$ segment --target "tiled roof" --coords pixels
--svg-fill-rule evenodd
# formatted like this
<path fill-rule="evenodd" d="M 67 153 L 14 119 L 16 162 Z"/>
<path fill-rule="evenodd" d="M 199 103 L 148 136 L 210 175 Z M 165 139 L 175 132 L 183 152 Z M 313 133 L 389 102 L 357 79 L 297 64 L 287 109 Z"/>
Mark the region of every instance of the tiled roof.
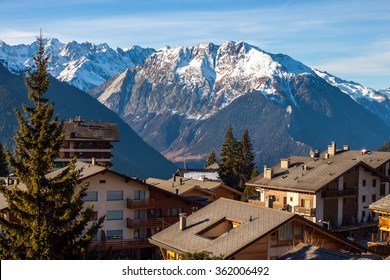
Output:
<path fill-rule="evenodd" d="M 79 161 L 76 161 L 76 170 L 78 170 L 83 169 L 81 173 L 81 178 L 79 179 L 84 179 L 84 178 L 92 176 L 105 170 L 108 168 L 97 165 L 94 165 L 87 163 Z M 67 166 L 66 166 L 62 168 L 51 172 L 47 174 L 46 175 L 47 178 L 53 178 L 69 167 Z"/>
<path fill-rule="evenodd" d="M 223 255 L 227 257 L 259 238 L 266 235 L 272 230 L 298 215 L 291 213 L 268 208 L 261 207 L 246 203 L 222 198 L 201 209 L 187 217 L 185 230 L 179 230 L 179 222 L 166 229 L 152 236 L 150 242 L 159 246 L 164 245 L 178 252 L 210 251 L 215 255 Z M 198 233 L 219 222 L 224 219 L 239 222 L 241 225 L 229 231 L 214 239 L 209 239 Z"/>
<path fill-rule="evenodd" d="M 324 158 L 324 153 L 318 158 L 298 156 L 293 156 L 289 157 L 290 165 L 289 169 L 282 169 L 280 164 L 273 166 L 274 174 L 271 179 L 264 178 L 263 173 L 247 183 L 248 185 L 272 187 L 276 189 L 293 190 L 314 193 L 327 184 L 331 182 L 355 166 L 362 166 L 375 172 L 376 168 L 390 160 L 390 152 L 379 152 L 375 151 L 364 154 L 360 151 L 356 150 L 351 150 L 347 151 L 338 151 L 335 155 L 328 158 Z M 377 173 L 377 176 L 383 176 Z"/>
<path fill-rule="evenodd" d="M 89 121 L 82 121 L 80 122 L 64 122 L 64 128 L 65 140 L 88 140 L 111 141 L 119 141 L 119 137 L 118 128 L 116 124 L 112 123 L 101 122 Z"/>
<path fill-rule="evenodd" d="M 277 259 L 282 260 L 380 260 L 380 257 L 375 255 L 369 254 L 355 255 L 342 252 L 335 251 L 323 248 L 313 245 L 302 243 L 292 248 L 292 249 L 288 252 Z"/>
<path fill-rule="evenodd" d="M 223 185 L 223 183 L 216 181 L 210 181 L 206 180 L 204 181 L 193 179 L 182 179 L 180 184 L 180 178 L 176 177 L 175 181 L 172 179 L 166 180 L 155 178 L 148 178 L 145 182 L 158 188 L 174 193 L 178 192 L 179 195 L 183 194 L 195 188 L 199 188 L 203 190 L 212 194 L 210 191 Z M 237 194 L 241 194 L 241 193 L 227 186 L 224 186 Z"/>
<path fill-rule="evenodd" d="M 370 209 L 375 210 L 387 212 L 390 212 L 390 194 L 378 200 L 370 205 L 369 206 Z"/>

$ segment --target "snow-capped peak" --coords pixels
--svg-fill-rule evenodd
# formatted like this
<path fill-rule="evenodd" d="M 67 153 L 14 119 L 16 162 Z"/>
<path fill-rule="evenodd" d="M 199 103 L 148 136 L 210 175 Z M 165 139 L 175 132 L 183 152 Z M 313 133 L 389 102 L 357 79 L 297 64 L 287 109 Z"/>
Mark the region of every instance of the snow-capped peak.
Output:
<path fill-rule="evenodd" d="M 376 91 L 373 89 L 352 81 L 347 81 L 339 78 L 325 71 L 321 71 L 313 68 L 313 69 L 317 75 L 324 79 L 330 84 L 339 88 L 343 92 L 347 94 L 357 102 L 362 98 L 370 100 L 374 100 L 377 102 L 382 102 L 389 99 L 389 96 L 380 92 Z"/>

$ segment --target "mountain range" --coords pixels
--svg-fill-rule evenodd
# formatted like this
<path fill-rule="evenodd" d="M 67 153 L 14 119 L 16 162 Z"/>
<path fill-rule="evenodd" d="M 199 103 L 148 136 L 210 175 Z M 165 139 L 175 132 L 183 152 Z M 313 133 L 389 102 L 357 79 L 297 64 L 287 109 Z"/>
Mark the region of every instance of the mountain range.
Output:
<path fill-rule="evenodd" d="M 170 177 L 177 167 L 173 163 L 169 161 L 142 140 L 132 129 L 113 112 L 86 93 L 64 82 L 57 81 L 53 77 L 50 81 L 50 87 L 47 96 L 50 102 L 55 103 L 55 114 L 59 113 L 59 118 L 66 121 L 72 119 L 76 116 L 81 116 L 85 119 L 90 120 L 100 120 L 112 123 L 116 123 L 118 127 L 120 142 L 113 142 L 113 166 L 115 171 L 134 177 L 147 178 L 151 176 L 158 177 Z M 13 111 L 14 107 L 21 112 L 22 110 L 22 104 L 30 104 L 27 94 L 22 75 L 14 75 L 1 65 L 0 66 L 0 142 L 12 148 L 14 131 L 18 126 L 15 114 Z"/>
<path fill-rule="evenodd" d="M 244 42 L 227 42 L 221 45 L 206 43 L 191 47 L 180 46 L 173 48 L 166 47 L 158 50 L 148 48 L 134 47 L 127 50 L 109 48 L 107 44 L 75 43 L 63 44 L 54 39 L 48 39 L 45 50 L 50 58 L 50 73 L 58 79 L 72 84 L 86 91 L 121 117 L 150 145 L 174 162 L 191 161 L 201 164 L 210 150 L 219 151 L 227 126 L 232 125 L 238 138 L 245 128 L 249 130 L 258 164 L 273 164 L 281 157 L 307 153 L 311 149 L 324 149 L 333 139 L 341 144 L 348 144 L 353 148 L 363 148 L 374 149 L 390 139 L 390 95 L 388 90 L 376 91 L 356 83 L 343 80 L 328 73 L 310 67 L 284 54 L 271 54 Z M 28 57 L 34 49 L 34 44 L 13 46 L 0 42 L 0 59 L 10 71 L 17 72 L 30 64 Z"/>

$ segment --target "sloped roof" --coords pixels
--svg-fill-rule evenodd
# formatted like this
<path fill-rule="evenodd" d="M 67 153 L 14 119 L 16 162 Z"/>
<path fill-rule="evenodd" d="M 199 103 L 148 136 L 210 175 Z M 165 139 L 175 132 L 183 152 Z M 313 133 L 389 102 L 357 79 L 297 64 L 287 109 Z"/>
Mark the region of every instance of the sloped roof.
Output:
<path fill-rule="evenodd" d="M 180 231 L 179 222 L 162 231 L 152 236 L 149 240 L 154 245 L 172 250 L 182 254 L 187 252 L 206 251 L 212 252 L 215 255 L 222 255 L 227 259 L 234 255 L 251 244 L 271 233 L 279 227 L 295 219 L 302 221 L 327 234 L 348 244 L 352 247 L 361 251 L 365 251 L 365 248 L 346 239 L 334 235 L 323 228 L 307 220 L 296 214 L 280 210 L 262 207 L 247 203 L 223 198 L 221 198 L 192 214 L 186 218 L 186 228 Z M 240 226 L 231 229 L 227 232 L 214 239 L 212 239 L 202 236 L 202 232 L 211 228 L 224 220 L 234 221 L 240 223 Z"/>
<path fill-rule="evenodd" d="M 176 178 L 175 180 L 172 179 L 166 180 L 155 178 L 150 178 L 146 179 L 146 183 L 156 187 L 173 193 L 177 193 L 180 195 L 184 194 L 189 191 L 195 188 L 201 189 L 206 193 L 213 194 L 211 191 L 219 187 L 223 187 L 237 194 L 241 195 L 241 192 L 238 191 L 225 185 L 221 182 L 217 181 L 210 181 L 206 180 L 204 181 L 193 179 L 182 179 L 180 184 L 180 178 Z"/>
<path fill-rule="evenodd" d="M 187 217 L 186 224 L 186 229 L 180 231 L 178 223 L 177 223 L 151 237 L 150 242 L 158 246 L 162 244 L 176 251 L 181 252 L 209 251 L 216 255 L 223 255 L 226 257 L 234 253 L 280 225 L 293 218 L 295 214 L 268 208 L 260 207 L 246 203 L 228 199 L 221 198 Z M 211 226 L 219 222 L 224 219 L 240 222 L 241 226 L 234 228 L 215 239 L 206 238 L 199 234 L 201 232 Z"/>
<path fill-rule="evenodd" d="M 75 122 L 71 121 L 69 122 L 64 122 L 64 128 L 65 140 L 77 140 L 84 141 L 82 140 L 113 141 L 119 141 L 119 136 L 117 124 L 104 122 L 90 121 L 83 121 Z"/>
<path fill-rule="evenodd" d="M 276 189 L 291 190 L 314 193 L 327 184 L 331 182 L 349 170 L 357 166 L 362 166 L 379 176 L 389 181 L 389 178 L 378 173 L 375 169 L 390 160 L 390 152 L 379 152 L 375 151 L 364 154 L 361 151 L 353 150 L 347 151 L 338 151 L 335 155 L 325 159 L 323 154 L 318 158 L 299 156 L 293 156 L 289 157 L 290 165 L 289 169 L 282 169 L 280 164 L 273 166 L 274 176 L 270 179 L 264 178 L 263 173 L 248 182 L 247 185 L 272 187 Z"/>
<path fill-rule="evenodd" d="M 323 248 L 317 246 L 304 243 L 300 243 L 285 254 L 277 258 L 280 260 L 380 260 L 380 257 L 372 254 L 350 254 Z"/>
<path fill-rule="evenodd" d="M 80 180 L 81 179 L 82 179 L 92 176 L 108 169 L 107 168 L 98 165 L 94 165 L 80 161 L 76 161 L 76 170 L 78 170 L 82 169 L 81 176 Z M 47 174 L 46 173 L 46 178 L 50 179 L 55 177 L 68 168 L 68 166 L 65 166 L 65 167 L 58 169 Z"/>
<path fill-rule="evenodd" d="M 386 212 L 390 212 L 390 194 L 380 199 L 369 205 L 369 208 L 372 210 L 374 210 Z"/>

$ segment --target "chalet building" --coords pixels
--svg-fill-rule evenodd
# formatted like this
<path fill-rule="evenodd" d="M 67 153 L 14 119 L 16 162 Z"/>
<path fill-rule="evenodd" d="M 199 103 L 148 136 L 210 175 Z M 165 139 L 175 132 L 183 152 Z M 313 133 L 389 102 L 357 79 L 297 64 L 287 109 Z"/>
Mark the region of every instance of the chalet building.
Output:
<path fill-rule="evenodd" d="M 346 144 L 340 151 L 336 147 L 336 142 L 332 143 L 325 152 L 312 151 L 309 157 L 299 156 L 293 156 L 281 160 L 279 164 L 272 167 L 264 166 L 264 173 L 249 181 L 246 185 L 255 187 L 259 194 L 259 198 L 249 201 L 263 206 L 280 209 L 299 214 L 312 221 L 335 231 L 342 231 L 349 232 L 366 227 L 375 226 L 379 216 L 372 214 L 368 208 L 370 204 L 389 194 L 390 152 L 384 152 L 361 150 L 350 150 Z"/>
<path fill-rule="evenodd" d="M 76 117 L 75 119 L 68 122 L 64 122 L 64 131 L 65 137 L 63 146 L 60 150 L 60 157 L 55 162 L 55 168 L 60 168 L 66 166 L 76 155 L 78 160 L 89 163 L 99 164 L 100 166 L 112 167 L 112 147 L 111 142 L 118 142 L 119 138 L 118 129 L 116 124 L 103 122 L 87 121 L 82 120 L 81 117 Z"/>
<path fill-rule="evenodd" d="M 243 193 L 239 191 L 226 185 L 221 181 L 211 181 L 204 178 L 200 180 L 198 179 L 192 179 L 174 175 L 172 179 L 166 180 L 154 178 L 149 178 L 145 181 L 149 184 L 166 191 L 182 196 L 186 197 L 191 200 L 201 202 L 208 203 L 222 197 L 230 199 L 239 199 Z"/>
<path fill-rule="evenodd" d="M 293 247 L 301 243 L 314 244 L 323 248 L 353 254 L 365 253 L 366 249 L 360 245 L 337 235 L 297 214 L 258 206 L 253 204 L 221 198 L 186 217 L 185 212 L 181 216 L 179 222 L 152 236 L 149 241 L 160 248 L 164 259 L 180 259 L 186 253 L 206 251 L 229 260 L 261 260 L 276 259 L 286 253 Z"/>
<path fill-rule="evenodd" d="M 368 245 L 370 251 L 377 253 L 384 257 L 390 257 L 390 195 L 388 195 L 371 204 L 369 207 L 373 212 L 379 215 L 378 226 L 378 232 L 377 236 L 373 235 L 372 242 L 369 242 Z"/>

